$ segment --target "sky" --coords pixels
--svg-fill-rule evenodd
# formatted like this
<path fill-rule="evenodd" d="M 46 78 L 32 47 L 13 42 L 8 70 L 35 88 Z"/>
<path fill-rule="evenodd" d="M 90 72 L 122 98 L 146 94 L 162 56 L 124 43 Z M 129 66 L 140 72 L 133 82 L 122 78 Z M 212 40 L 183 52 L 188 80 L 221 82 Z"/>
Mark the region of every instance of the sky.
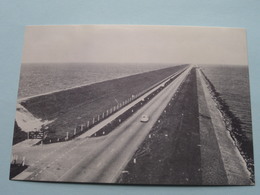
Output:
<path fill-rule="evenodd" d="M 55 26 L 27 26 L 25 30 L 25 34 L 22 63 L 142 63 L 181 64 L 187 63 L 192 64 L 223 64 L 248 65 L 247 52 L 246 33 L 245 29 L 235 28 L 199 27 L 170 26 L 114 25 L 57 25 Z"/>

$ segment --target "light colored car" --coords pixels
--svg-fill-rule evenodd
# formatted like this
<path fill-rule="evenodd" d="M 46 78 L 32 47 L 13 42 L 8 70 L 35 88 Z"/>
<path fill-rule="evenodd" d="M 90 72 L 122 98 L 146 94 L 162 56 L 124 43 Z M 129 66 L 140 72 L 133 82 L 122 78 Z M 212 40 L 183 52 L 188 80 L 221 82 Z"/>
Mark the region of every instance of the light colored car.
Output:
<path fill-rule="evenodd" d="M 143 122 L 148 122 L 149 121 L 149 117 L 146 115 L 142 115 L 140 121 Z"/>

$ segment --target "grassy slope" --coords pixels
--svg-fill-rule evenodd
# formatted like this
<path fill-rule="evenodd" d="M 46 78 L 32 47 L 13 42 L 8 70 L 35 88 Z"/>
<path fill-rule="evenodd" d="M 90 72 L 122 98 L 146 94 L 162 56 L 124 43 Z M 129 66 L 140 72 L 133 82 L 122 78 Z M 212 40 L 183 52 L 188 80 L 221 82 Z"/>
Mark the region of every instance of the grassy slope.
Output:
<path fill-rule="evenodd" d="M 47 120 L 58 119 L 48 127 L 50 131 L 49 136 L 56 137 L 65 137 L 67 130 L 71 135 L 75 127 L 80 124 L 86 124 L 88 120 L 92 121 L 92 118 L 97 116 L 116 105 L 115 98 L 118 102 L 122 102 L 133 95 L 139 93 L 168 76 L 181 69 L 181 66 L 178 66 L 149 72 L 117 79 L 107 81 L 77 88 L 67 90 L 46 95 L 35 97 L 23 102 L 21 104 L 35 116 Z"/>
<path fill-rule="evenodd" d="M 197 92 L 196 83 L 196 76 L 194 68 L 190 75 L 175 98 L 170 103 L 166 109 L 166 113 L 164 113 L 159 117 L 160 123 L 155 124 L 151 131 L 151 138 L 147 137 L 125 169 L 127 172 L 122 174 L 118 181 L 120 183 L 155 184 L 173 184 L 180 185 L 184 184 L 191 185 L 201 184 L 201 173 L 199 168 L 201 167 L 200 150 L 198 146 L 200 142 L 198 112 Z M 132 162 L 135 157 L 136 159 L 136 164 Z"/>

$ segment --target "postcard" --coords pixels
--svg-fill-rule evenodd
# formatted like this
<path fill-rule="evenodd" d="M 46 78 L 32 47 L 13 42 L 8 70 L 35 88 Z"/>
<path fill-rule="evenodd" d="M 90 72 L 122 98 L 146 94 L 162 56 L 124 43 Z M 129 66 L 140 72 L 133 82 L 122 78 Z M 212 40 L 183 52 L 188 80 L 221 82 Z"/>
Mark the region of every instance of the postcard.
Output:
<path fill-rule="evenodd" d="M 246 35 L 245 29 L 236 28 L 140 25 L 56 25 L 52 26 L 26 26 L 25 34 L 13 137 L 12 154 L 10 165 L 10 179 L 18 181 L 33 181 L 146 185 L 254 185 L 254 167 L 252 129 Z"/>

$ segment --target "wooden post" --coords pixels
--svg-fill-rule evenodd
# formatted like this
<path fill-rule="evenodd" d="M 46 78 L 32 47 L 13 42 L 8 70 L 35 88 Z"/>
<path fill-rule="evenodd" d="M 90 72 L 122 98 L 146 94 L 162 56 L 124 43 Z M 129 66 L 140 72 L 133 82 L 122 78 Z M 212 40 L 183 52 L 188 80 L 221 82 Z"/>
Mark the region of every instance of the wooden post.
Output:
<path fill-rule="evenodd" d="M 22 166 L 25 166 L 25 156 L 23 156 L 22 162 Z"/>
<path fill-rule="evenodd" d="M 83 127 L 84 125 L 79 126 L 82 128 L 79 130 L 83 131 Z"/>
<path fill-rule="evenodd" d="M 93 120 L 92 124 L 96 123 L 95 122 L 95 118 L 93 118 Z"/>
<path fill-rule="evenodd" d="M 74 135 L 76 135 L 76 128 L 74 128 Z"/>
<path fill-rule="evenodd" d="M 87 128 L 89 128 L 89 120 L 87 123 Z"/>

